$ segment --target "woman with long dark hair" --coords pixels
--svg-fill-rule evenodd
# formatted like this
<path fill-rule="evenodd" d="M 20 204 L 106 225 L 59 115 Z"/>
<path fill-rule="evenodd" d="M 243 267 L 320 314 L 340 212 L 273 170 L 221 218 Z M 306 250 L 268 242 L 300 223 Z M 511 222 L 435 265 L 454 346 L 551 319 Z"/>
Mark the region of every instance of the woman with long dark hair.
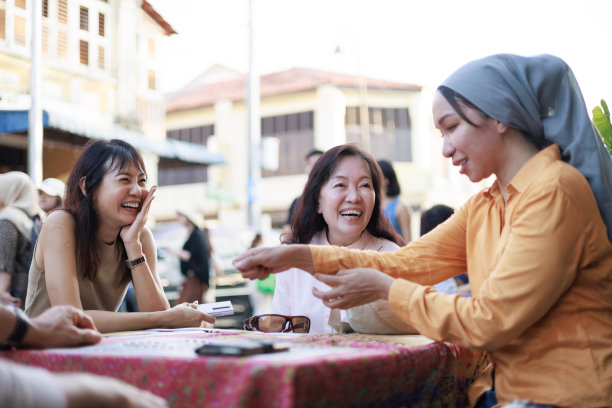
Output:
<path fill-rule="evenodd" d="M 492 185 L 473 196 L 446 221 L 427 234 L 394 253 L 352 251 L 345 248 L 300 245 L 253 249 L 233 262 L 246 278 L 259 278 L 294 266 L 313 273 L 335 289 L 316 293 L 327 307 L 348 308 L 378 299 L 388 299 L 394 311 L 426 337 L 439 341 L 448 341 L 488 350 L 495 365 L 494 390 L 485 394 L 483 405 L 528 401 L 524 406 L 595 407 L 612 406 L 612 197 L 612 161 L 592 123 L 574 74 L 564 61 L 548 54 L 532 57 L 501 54 L 470 62 L 452 74 L 438 89 L 433 102 L 433 119 L 443 138 L 442 154 L 474 183 L 495 175 Z M 438 293 L 429 286 L 464 272 L 469 275 L 472 298 Z"/>
<path fill-rule="evenodd" d="M 38 240 L 29 274 L 29 287 L 26 303 L 26 314 L 36 316 L 53 305 L 67 304 L 82 309 L 91 316 L 100 331 L 106 332 L 164 327 L 200 326 L 203 320 L 211 322 L 215 319 L 200 311 L 193 304 L 183 304 L 170 309 L 157 273 L 156 250 L 152 234 L 145 224 L 156 187 L 146 188 L 147 177 L 142 157 L 131 145 L 120 140 L 99 140 L 88 144 L 77 160 L 68 179 L 64 208 L 53 212 L 46 218 Z M 133 285 L 140 313 L 116 313 L 131 281 Z"/>
<path fill-rule="evenodd" d="M 351 248 L 381 251 L 395 251 L 405 242 L 392 228 L 381 207 L 381 185 L 382 175 L 380 169 L 371 155 L 351 143 L 331 148 L 321 156 L 312 169 L 302 194 L 297 204 L 291 224 L 291 234 L 281 237 L 284 244 L 297 244 L 336 245 Z M 341 323 L 348 323 L 354 331 L 385 333 L 413 331 L 391 312 L 386 301 L 377 302 L 348 310 L 346 314 L 333 311 L 312 295 L 311 288 L 316 287 L 322 290 L 330 289 L 327 285 L 316 280 L 309 274 L 294 268 L 277 276 L 272 308 L 273 313 L 288 315 L 307 315 L 311 321 L 311 332 L 339 332 L 350 329 Z"/>

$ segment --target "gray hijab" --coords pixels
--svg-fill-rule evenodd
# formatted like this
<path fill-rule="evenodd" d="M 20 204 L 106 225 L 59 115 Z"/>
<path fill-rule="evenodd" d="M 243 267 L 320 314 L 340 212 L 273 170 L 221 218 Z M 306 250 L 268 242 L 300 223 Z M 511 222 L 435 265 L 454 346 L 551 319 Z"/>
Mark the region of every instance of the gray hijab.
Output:
<path fill-rule="evenodd" d="M 603 220 L 607 227 L 608 238 L 612 241 L 612 160 L 599 135 L 591 121 L 577 82 L 569 66 L 558 57 L 547 55 L 528 57 L 506 54 L 500 54 L 473 61 L 460 68 L 443 82 L 442 86 L 449 88 L 466 99 L 483 112 L 509 126 L 521 130 L 541 147 L 551 144 L 557 144 L 561 151 L 562 159 L 576 168 L 585 176 L 594 194 Z"/>

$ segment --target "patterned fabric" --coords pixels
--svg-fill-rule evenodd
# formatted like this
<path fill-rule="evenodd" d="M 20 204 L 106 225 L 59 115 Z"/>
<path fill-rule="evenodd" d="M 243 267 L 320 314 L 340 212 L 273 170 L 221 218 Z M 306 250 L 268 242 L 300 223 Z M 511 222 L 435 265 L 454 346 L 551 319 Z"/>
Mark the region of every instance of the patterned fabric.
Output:
<path fill-rule="evenodd" d="M 22 363 L 44 367 L 54 371 L 84 371 L 115 377 L 164 397 L 173 408 L 201 407 L 392 407 L 460 407 L 464 404 L 468 388 L 489 363 L 486 353 L 447 343 L 434 343 L 422 336 L 338 335 L 285 335 L 227 330 L 195 330 L 189 331 L 157 332 L 137 332 L 105 337 L 99 345 L 72 349 L 8 351 L 0 356 Z M 197 357 L 194 351 L 200 344 L 240 337 L 287 341 L 292 344 L 289 352 L 256 355 L 248 357 Z"/>
<path fill-rule="evenodd" d="M 22 304 L 25 304 L 26 293 L 28 281 L 28 269 L 24 267 L 29 261 L 31 245 L 28 238 L 25 237 L 20 233 L 12 222 L 6 219 L 0 219 L 0 250 L 0 271 L 3 271 L 11 275 L 11 281 L 10 290 L 13 296 L 22 298 Z"/>

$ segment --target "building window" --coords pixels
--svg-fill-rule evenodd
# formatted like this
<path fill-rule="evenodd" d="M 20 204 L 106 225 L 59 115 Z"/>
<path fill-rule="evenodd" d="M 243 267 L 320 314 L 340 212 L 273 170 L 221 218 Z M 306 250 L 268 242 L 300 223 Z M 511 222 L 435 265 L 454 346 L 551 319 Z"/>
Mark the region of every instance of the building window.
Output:
<path fill-rule="evenodd" d="M 160 186 L 180 184 L 198 183 L 207 181 L 207 166 L 195 164 L 191 164 L 163 158 L 160 158 L 158 169 L 158 183 Z M 206 145 L 208 138 L 214 134 L 214 125 L 203 126 L 173 130 L 167 132 L 167 138 L 198 144 Z"/>
<path fill-rule="evenodd" d="M 79 43 L 79 59 L 81 64 L 85 65 L 89 65 L 89 44 L 88 42 L 84 40 L 80 40 Z"/>
<path fill-rule="evenodd" d="M 49 43 L 48 39 L 49 35 L 49 30 L 47 25 L 43 25 L 42 28 L 42 52 L 45 56 L 49 54 Z"/>
<path fill-rule="evenodd" d="M 152 90 L 156 90 L 156 74 L 154 70 L 150 69 L 148 71 L 148 89 Z"/>
<path fill-rule="evenodd" d="M 80 29 L 85 31 L 89 31 L 89 11 L 87 7 L 81 6 L 80 7 L 80 14 L 79 12 L 80 20 L 79 18 L 80 24 Z"/>
<path fill-rule="evenodd" d="M 44 17 L 48 17 L 49 15 L 49 1 L 47 0 L 43 0 L 42 7 L 42 16 Z"/>
<path fill-rule="evenodd" d="M 15 0 L 15 7 L 20 8 L 24 10 L 26 9 L 26 0 Z"/>
<path fill-rule="evenodd" d="M 25 46 L 26 42 L 26 19 L 21 17 L 15 16 L 14 21 L 14 38 L 15 44 Z"/>
<path fill-rule="evenodd" d="M 68 22 L 68 5 L 67 0 L 58 0 L 58 15 L 57 13 L 58 19 L 58 23 L 63 24 L 67 24 Z"/>
<path fill-rule="evenodd" d="M 105 37 L 105 15 L 102 13 L 98 13 L 98 33 L 100 37 Z"/>
<path fill-rule="evenodd" d="M 105 48 L 102 46 L 98 46 L 98 67 L 100 70 L 104 70 L 105 68 Z"/>
<path fill-rule="evenodd" d="M 262 177 L 281 176 L 303 173 L 303 159 L 306 154 L 314 148 L 314 113 L 311 111 L 262 118 L 261 123 L 262 137 L 275 137 L 279 139 L 279 167 L 277 171 L 262 170 Z"/>
<path fill-rule="evenodd" d="M 368 107 L 368 124 L 370 143 L 370 153 L 377 159 L 384 159 L 392 161 L 412 161 L 411 138 L 411 124 L 409 112 L 408 108 L 384 108 Z M 347 107 L 345 119 L 346 131 L 346 139 L 347 143 L 361 143 L 361 116 L 359 107 Z"/>
<path fill-rule="evenodd" d="M 62 60 L 67 60 L 69 55 L 68 52 L 68 35 L 66 31 L 58 31 L 57 38 L 57 54 L 59 59 Z"/>
<path fill-rule="evenodd" d="M 152 59 L 155 59 L 156 51 L 156 44 L 154 39 L 150 38 L 148 40 L 148 57 Z"/>
<path fill-rule="evenodd" d="M 4 8 L 0 8 L 0 39 L 6 39 L 5 26 L 6 28 L 6 12 Z"/>

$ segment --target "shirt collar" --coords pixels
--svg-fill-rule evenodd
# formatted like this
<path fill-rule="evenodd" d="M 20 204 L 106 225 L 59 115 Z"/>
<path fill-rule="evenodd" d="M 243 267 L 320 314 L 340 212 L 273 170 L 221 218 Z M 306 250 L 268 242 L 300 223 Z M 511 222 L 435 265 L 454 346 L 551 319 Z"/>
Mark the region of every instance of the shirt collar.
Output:
<path fill-rule="evenodd" d="M 520 169 L 508 185 L 508 192 L 510 196 L 514 193 L 523 191 L 533 182 L 535 174 L 539 174 L 545 170 L 552 163 L 561 159 L 560 151 L 558 145 L 554 144 L 541 150 L 524 165 Z M 501 195 L 501 193 L 497 181 L 483 192 L 485 196 L 493 199 Z"/>

